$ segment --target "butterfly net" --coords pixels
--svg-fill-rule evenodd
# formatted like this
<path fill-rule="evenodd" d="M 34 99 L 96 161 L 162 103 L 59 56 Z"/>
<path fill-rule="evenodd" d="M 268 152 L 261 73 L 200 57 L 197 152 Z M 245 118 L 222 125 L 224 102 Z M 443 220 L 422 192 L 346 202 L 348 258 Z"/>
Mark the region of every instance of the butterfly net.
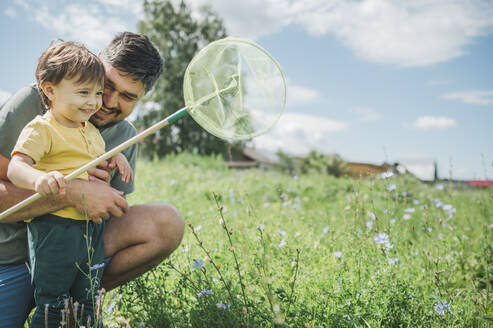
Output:
<path fill-rule="evenodd" d="M 285 80 L 280 66 L 272 56 L 262 48 L 248 40 L 229 38 L 213 42 L 199 52 L 188 65 L 184 78 L 184 97 L 187 110 L 196 122 L 209 132 L 220 138 L 228 140 L 243 140 L 250 139 L 267 131 L 277 122 L 284 108 L 286 95 Z"/>

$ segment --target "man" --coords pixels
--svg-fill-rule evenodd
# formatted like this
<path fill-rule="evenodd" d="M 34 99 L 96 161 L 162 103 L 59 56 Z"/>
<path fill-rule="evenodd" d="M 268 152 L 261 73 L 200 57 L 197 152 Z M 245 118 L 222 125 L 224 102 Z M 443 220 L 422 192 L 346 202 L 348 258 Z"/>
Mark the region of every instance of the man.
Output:
<path fill-rule="evenodd" d="M 27 259 L 26 229 L 22 220 L 58 210 L 67 206 L 74 206 L 81 210 L 85 208 L 91 220 L 100 223 L 108 219 L 104 235 L 105 257 L 110 259 L 102 279 L 102 287 L 109 290 L 145 273 L 172 253 L 180 244 L 184 229 L 184 223 L 177 209 L 168 204 L 145 204 L 129 207 L 124 195 L 133 191 L 133 183 L 128 184 L 122 183 L 119 173 L 105 163 L 97 168 L 89 170 L 90 181 L 77 180 L 68 181 L 65 195 L 48 196 L 13 214 L 0 223 L 0 328 L 22 327 L 32 307 L 33 295 L 28 268 L 25 263 Z M 91 122 L 99 128 L 108 150 L 137 134 L 135 128 L 125 119 L 132 111 L 137 103 L 152 87 L 162 71 L 162 61 L 157 50 L 145 36 L 128 32 L 118 34 L 100 55 L 106 70 L 106 78 L 102 109 L 91 117 Z M 37 115 L 44 113 L 36 86 L 29 86 L 20 90 L 0 108 L 0 211 L 3 211 L 31 195 L 31 191 L 17 188 L 8 181 L 6 175 L 12 149 L 22 128 Z M 134 145 L 123 151 L 134 170 L 138 147 Z"/>

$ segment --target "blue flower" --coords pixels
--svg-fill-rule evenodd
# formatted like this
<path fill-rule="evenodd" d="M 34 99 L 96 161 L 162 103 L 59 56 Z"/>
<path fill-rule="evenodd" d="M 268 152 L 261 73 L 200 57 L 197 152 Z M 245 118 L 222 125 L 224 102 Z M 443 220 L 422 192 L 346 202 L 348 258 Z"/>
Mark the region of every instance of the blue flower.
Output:
<path fill-rule="evenodd" d="M 389 184 L 387 188 L 388 193 L 389 192 L 393 192 L 391 191 L 396 190 L 396 185 L 394 184 Z"/>
<path fill-rule="evenodd" d="M 390 265 L 394 265 L 398 263 L 399 261 L 399 259 L 397 258 L 389 258 L 389 263 Z"/>
<path fill-rule="evenodd" d="M 203 289 L 202 291 L 197 294 L 197 295 L 199 298 L 210 295 L 212 293 L 212 289 Z"/>
<path fill-rule="evenodd" d="M 389 238 L 387 234 L 382 232 L 375 235 L 374 239 L 377 244 L 383 244 L 385 248 L 389 249 L 393 248 L 393 246 L 390 242 Z"/>
<path fill-rule="evenodd" d="M 192 265 L 192 269 L 201 268 L 204 266 L 204 262 L 203 259 L 194 259 L 194 261 Z"/>
<path fill-rule="evenodd" d="M 90 270 L 95 270 L 100 269 L 105 267 L 105 263 L 103 262 L 104 263 L 96 264 L 90 267 Z"/>
<path fill-rule="evenodd" d="M 338 251 L 336 251 L 335 250 L 334 255 L 336 258 L 341 258 L 342 256 L 342 252 Z"/>
<path fill-rule="evenodd" d="M 439 301 L 440 302 L 435 303 L 434 308 L 435 312 L 442 316 L 446 313 L 445 312 L 450 310 L 450 306 L 447 303 Z"/>

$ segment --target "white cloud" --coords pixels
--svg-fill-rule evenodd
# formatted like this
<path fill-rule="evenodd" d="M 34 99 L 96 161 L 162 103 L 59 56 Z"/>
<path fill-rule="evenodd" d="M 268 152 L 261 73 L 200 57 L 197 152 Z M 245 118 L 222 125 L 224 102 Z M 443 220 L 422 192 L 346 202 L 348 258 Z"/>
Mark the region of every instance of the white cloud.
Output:
<path fill-rule="evenodd" d="M 141 1 L 129 0 L 98 0 L 101 4 L 105 5 L 107 9 L 111 9 L 114 12 L 126 12 L 136 16 L 139 18 L 143 18 L 143 7 Z"/>
<path fill-rule="evenodd" d="M 333 35 L 360 57 L 369 61 L 403 67 L 431 65 L 458 57 L 466 53 L 466 48 L 477 38 L 485 35 L 493 30 L 493 6 L 490 1 L 476 0 L 463 1 L 459 0 L 440 1 L 430 0 L 367 0 L 357 1 L 335 0 L 255 0 L 247 1 L 213 0 L 187 0 L 195 16 L 200 16 L 200 6 L 209 3 L 224 21 L 230 35 L 254 39 L 279 32 L 290 24 L 300 26 L 313 36 Z M 17 6 L 37 16 L 36 20 L 44 27 L 54 31 L 64 38 L 77 40 L 99 49 L 118 31 L 135 29 L 134 23 L 143 16 L 142 2 L 130 0 L 96 0 L 82 4 L 73 3 L 62 6 L 56 1 L 36 1 L 14 0 Z"/>
<path fill-rule="evenodd" d="M 212 2 L 212 7 L 224 20 L 226 26 L 231 34 L 254 38 L 275 33 L 290 24 L 299 25 L 312 35 L 316 36 L 333 35 L 363 59 L 374 62 L 405 67 L 430 65 L 452 59 L 464 54 L 468 45 L 476 38 L 485 35 L 493 29 L 493 7 L 491 2 L 479 0 L 464 1 L 460 0 L 441 1 L 429 0 L 370 0 L 356 1 L 334 0 L 306 0 L 302 1 L 276 0 L 231 1 L 227 0 L 189 0 L 193 8 L 197 9 L 199 5 Z"/>
<path fill-rule="evenodd" d="M 143 15 L 142 3 L 128 0 L 121 1 L 111 0 L 96 0 L 88 2 L 59 2 L 51 0 L 35 0 L 28 2 L 21 0 L 15 0 L 14 2 L 23 13 L 18 15 L 34 21 L 47 30 L 54 32 L 56 36 L 66 40 L 81 42 L 94 52 L 99 52 L 117 33 L 125 30 L 136 31 L 136 23 Z"/>
<path fill-rule="evenodd" d="M 31 8 L 30 4 L 25 0 L 14 0 L 13 3 L 18 6 L 22 7 L 22 8 L 27 10 Z"/>
<path fill-rule="evenodd" d="M 8 93 L 10 92 L 0 90 L 0 105 L 2 105 L 11 95 L 11 93 Z"/>
<path fill-rule="evenodd" d="M 352 112 L 358 115 L 358 119 L 362 121 L 376 121 L 381 119 L 382 117 L 381 113 L 380 113 L 373 109 L 364 107 L 359 107 L 351 109 L 351 113 Z"/>
<path fill-rule="evenodd" d="M 462 103 L 477 105 L 488 105 L 493 103 L 493 91 L 487 90 L 470 90 L 472 91 L 467 91 L 453 92 L 445 94 L 441 96 L 442 99 L 453 100 L 458 100 L 464 102 Z"/>
<path fill-rule="evenodd" d="M 287 92 L 287 98 L 286 102 L 287 106 L 307 105 L 312 103 L 320 98 L 319 92 L 313 89 L 294 84 L 288 80 L 286 88 Z"/>
<path fill-rule="evenodd" d="M 39 8 L 36 12 L 35 20 L 42 26 L 57 33 L 63 39 L 78 41 L 83 43 L 89 48 L 94 51 L 98 51 L 103 47 L 119 32 L 128 29 L 125 23 L 120 17 L 114 16 L 106 17 L 100 6 L 92 5 L 85 5 L 73 4 L 64 7 L 62 11 L 56 13 L 47 7 Z"/>
<path fill-rule="evenodd" d="M 8 8 L 4 11 L 5 15 L 6 15 L 12 18 L 16 17 L 16 13 L 17 14 L 14 8 L 10 7 Z"/>
<path fill-rule="evenodd" d="M 456 126 L 456 122 L 454 119 L 446 117 L 438 117 L 426 116 L 422 116 L 417 119 L 412 125 L 414 128 L 419 129 L 426 130 L 445 129 L 450 128 Z"/>
<path fill-rule="evenodd" d="M 192 8 L 196 15 L 200 17 L 200 7 L 207 4 L 212 5 L 213 10 L 224 20 L 224 23 L 230 35 L 235 36 L 255 39 L 260 36 L 273 34 L 280 31 L 293 21 L 291 0 L 252 0 L 246 1 L 212 0 L 189 0 L 187 2 Z"/>
<path fill-rule="evenodd" d="M 280 149 L 288 153 L 295 155 L 305 155 L 311 150 L 316 150 L 327 153 L 334 151 L 334 147 L 329 138 L 335 133 L 340 132 L 348 128 L 349 124 L 343 121 L 330 120 L 322 117 L 303 114 L 285 113 L 280 119 L 271 131 L 254 139 L 255 148 L 266 150 L 272 152 L 276 152 Z"/>

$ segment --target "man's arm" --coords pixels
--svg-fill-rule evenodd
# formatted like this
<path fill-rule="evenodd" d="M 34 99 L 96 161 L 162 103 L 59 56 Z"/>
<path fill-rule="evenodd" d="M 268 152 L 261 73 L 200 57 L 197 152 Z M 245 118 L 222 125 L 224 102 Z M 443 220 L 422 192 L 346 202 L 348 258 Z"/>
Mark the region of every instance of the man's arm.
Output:
<path fill-rule="evenodd" d="M 83 204 L 90 204 L 86 209 L 89 216 L 96 222 L 101 222 L 106 219 L 111 215 L 117 217 L 128 211 L 128 205 L 122 193 L 114 189 L 107 184 L 102 182 L 92 182 L 76 179 L 67 183 L 66 191 L 65 195 L 57 195 L 47 196 L 34 202 L 4 219 L 0 222 L 15 222 L 52 212 L 68 206 L 76 206 L 81 212 L 83 209 Z M 34 191 L 18 188 L 8 181 L 7 176 L 7 170 L 10 160 L 0 154 L 0 211 L 4 211 L 28 197 L 32 195 Z"/>

